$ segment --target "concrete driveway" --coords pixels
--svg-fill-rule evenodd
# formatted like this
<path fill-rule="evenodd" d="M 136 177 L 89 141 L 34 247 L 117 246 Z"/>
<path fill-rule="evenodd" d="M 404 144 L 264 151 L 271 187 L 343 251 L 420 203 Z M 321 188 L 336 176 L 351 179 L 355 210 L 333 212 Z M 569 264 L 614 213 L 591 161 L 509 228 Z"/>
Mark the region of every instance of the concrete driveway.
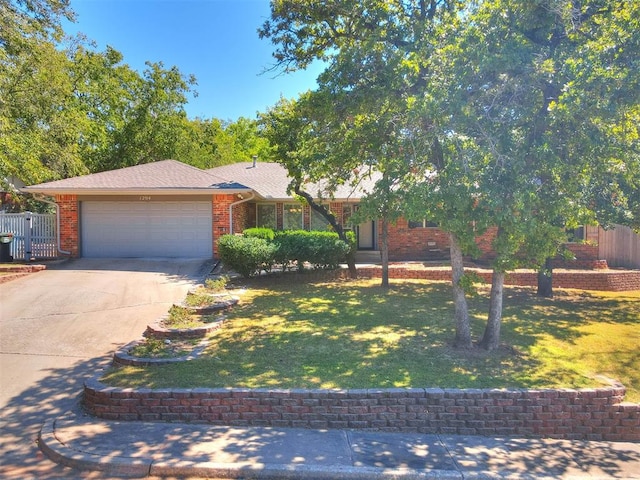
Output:
<path fill-rule="evenodd" d="M 89 478 L 96 474 L 79 475 L 44 459 L 35 443 L 39 429 L 45 420 L 78 408 L 78 399 L 84 380 L 109 365 L 113 351 L 132 340 L 140 337 L 148 324 L 166 312 L 171 305 L 183 300 L 189 288 L 203 279 L 212 266 L 203 260 L 101 259 L 78 259 L 50 267 L 44 271 L 0 285 L 0 412 L 0 478 Z"/>

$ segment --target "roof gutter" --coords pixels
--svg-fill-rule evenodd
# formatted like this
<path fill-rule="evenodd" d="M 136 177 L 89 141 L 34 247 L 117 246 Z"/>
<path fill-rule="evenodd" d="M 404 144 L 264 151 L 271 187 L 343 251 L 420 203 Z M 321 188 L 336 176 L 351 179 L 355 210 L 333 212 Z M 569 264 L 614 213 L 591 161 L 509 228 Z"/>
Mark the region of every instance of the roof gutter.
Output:
<path fill-rule="evenodd" d="M 64 255 L 72 255 L 72 252 L 63 250 L 60 247 L 61 242 L 60 225 L 60 214 L 59 205 L 55 202 L 47 199 L 36 194 L 33 194 L 35 199 L 43 202 L 49 204 L 54 205 L 56 210 L 56 238 L 57 236 L 56 248 L 58 252 Z"/>
<path fill-rule="evenodd" d="M 240 204 L 247 202 L 254 199 L 255 198 L 255 194 L 252 190 L 250 193 L 250 197 L 242 199 L 229 205 L 229 233 L 233 235 L 233 207 Z"/>

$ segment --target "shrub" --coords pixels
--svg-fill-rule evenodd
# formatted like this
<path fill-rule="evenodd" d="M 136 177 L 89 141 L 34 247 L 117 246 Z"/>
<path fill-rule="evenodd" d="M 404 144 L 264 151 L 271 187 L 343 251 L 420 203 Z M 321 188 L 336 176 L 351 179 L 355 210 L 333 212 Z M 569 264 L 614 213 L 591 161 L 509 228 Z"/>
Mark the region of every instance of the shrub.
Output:
<path fill-rule="evenodd" d="M 275 234 L 274 242 L 277 246 L 275 261 L 282 266 L 283 270 L 290 268 L 294 262 L 297 263 L 299 270 L 303 270 L 303 266 L 305 261 L 308 256 L 305 247 L 305 243 L 303 238 L 308 232 L 300 230 L 295 231 L 280 231 Z"/>
<path fill-rule="evenodd" d="M 169 326 L 173 326 L 184 323 L 190 320 L 191 315 L 191 311 L 184 307 L 176 305 L 171 305 L 173 306 L 169 309 L 168 316 L 165 321 L 165 324 Z"/>
<path fill-rule="evenodd" d="M 339 239 L 338 235 L 333 232 L 296 230 L 275 232 L 271 229 L 261 228 L 253 228 L 244 231 L 242 236 L 223 235 L 218 242 L 218 249 L 220 257 L 227 266 L 246 277 L 254 276 L 262 270 L 269 272 L 274 264 L 281 265 L 285 272 L 295 264 L 301 272 L 304 268 L 304 264 L 309 263 L 315 268 L 336 268 L 355 249 L 355 235 L 350 231 L 349 244 Z"/>
<path fill-rule="evenodd" d="M 261 238 L 230 235 L 223 235 L 218 241 L 218 251 L 221 258 L 225 265 L 247 278 L 258 274 L 261 270 L 270 271 L 274 262 L 277 246 Z"/>
<path fill-rule="evenodd" d="M 132 356 L 137 357 L 150 358 L 162 356 L 166 356 L 166 346 L 163 340 L 154 338 L 146 338 L 144 341 L 134 346 L 128 353 Z"/>
<path fill-rule="evenodd" d="M 260 238 L 269 241 L 273 241 L 274 239 L 275 233 L 272 229 L 264 227 L 258 227 L 252 228 L 247 229 L 242 232 L 244 237 Z"/>
<path fill-rule="evenodd" d="M 337 234 L 330 232 L 312 232 L 315 234 L 308 237 L 309 242 L 308 251 L 309 256 L 307 261 L 312 264 L 315 268 L 321 268 L 330 269 L 337 268 L 340 262 L 343 262 L 350 250 L 349 245 L 340 239 Z"/>
<path fill-rule="evenodd" d="M 205 288 L 210 291 L 215 293 L 224 291 L 229 280 L 228 276 L 223 275 L 216 279 L 208 278 L 205 281 Z"/>
<path fill-rule="evenodd" d="M 341 240 L 336 233 L 331 232 L 298 230 L 296 231 L 285 231 L 276 233 L 274 241 L 277 245 L 276 261 L 285 269 L 296 261 L 299 270 L 303 270 L 305 261 L 312 264 L 314 268 L 337 268 L 340 262 L 345 259 L 351 247 Z"/>

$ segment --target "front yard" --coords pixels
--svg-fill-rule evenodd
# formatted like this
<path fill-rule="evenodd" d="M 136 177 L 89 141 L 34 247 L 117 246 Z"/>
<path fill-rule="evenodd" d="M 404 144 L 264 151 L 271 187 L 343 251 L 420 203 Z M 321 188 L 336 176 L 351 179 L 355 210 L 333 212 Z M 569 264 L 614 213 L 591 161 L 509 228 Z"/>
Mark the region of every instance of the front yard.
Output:
<path fill-rule="evenodd" d="M 611 293 L 557 290 L 555 299 L 538 299 L 530 288 L 506 287 L 502 340 L 505 346 L 497 352 L 487 353 L 480 350 L 466 353 L 452 349 L 448 343 L 453 337 L 452 304 L 449 283 L 418 281 L 393 281 L 389 292 L 380 288 L 378 279 L 329 283 L 300 283 L 279 281 L 276 286 L 269 286 L 269 279 L 258 279 L 247 284 L 248 289 L 200 358 L 192 361 L 158 367 L 124 367 L 110 370 L 102 379 L 105 383 L 119 387 L 181 388 L 210 387 L 285 388 L 378 388 L 411 387 L 492 388 L 511 387 L 532 388 L 559 387 L 578 388 L 602 385 L 601 375 L 620 380 L 627 388 L 626 401 L 640 402 L 640 292 Z M 470 301 L 474 333 L 481 336 L 487 309 L 487 291 Z"/>

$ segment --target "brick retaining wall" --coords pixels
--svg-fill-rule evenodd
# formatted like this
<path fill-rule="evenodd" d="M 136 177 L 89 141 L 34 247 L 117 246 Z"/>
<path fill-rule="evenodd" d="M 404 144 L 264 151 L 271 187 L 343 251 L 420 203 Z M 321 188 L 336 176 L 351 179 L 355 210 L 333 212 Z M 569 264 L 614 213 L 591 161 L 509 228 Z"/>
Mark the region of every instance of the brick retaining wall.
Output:
<path fill-rule="evenodd" d="M 123 389 L 107 386 L 94 379 L 85 383 L 84 400 L 88 412 L 103 419 L 130 421 L 204 422 L 209 424 L 231 426 L 262 426 L 325 429 L 366 429 L 388 431 L 470 435 L 507 435 L 614 441 L 640 441 L 640 404 L 622 403 L 626 388 L 618 384 L 609 387 L 589 389 L 550 389 L 532 390 L 411 388 L 407 389 L 327 390 L 280 390 L 227 388 L 215 389 Z"/>
<path fill-rule="evenodd" d="M 625 291 L 640 290 L 640 271 L 636 270 L 577 270 L 573 271 L 557 271 L 553 273 L 553 287 L 558 288 L 571 288 L 587 290 L 616 291 Z M 420 279 L 440 281 L 451 281 L 451 267 L 423 267 L 421 263 L 413 267 L 409 264 L 389 265 L 389 277 L 395 279 Z M 537 272 L 531 271 L 516 271 L 508 273 L 505 279 L 505 284 L 523 286 L 537 286 Z M 361 278 L 380 278 L 382 271 L 380 265 L 358 267 L 358 273 Z M 491 282 L 492 274 L 490 270 L 473 268 L 465 268 L 466 272 L 474 272 L 484 279 L 487 283 Z M 338 272 L 333 274 L 345 277 L 345 272 Z"/>

